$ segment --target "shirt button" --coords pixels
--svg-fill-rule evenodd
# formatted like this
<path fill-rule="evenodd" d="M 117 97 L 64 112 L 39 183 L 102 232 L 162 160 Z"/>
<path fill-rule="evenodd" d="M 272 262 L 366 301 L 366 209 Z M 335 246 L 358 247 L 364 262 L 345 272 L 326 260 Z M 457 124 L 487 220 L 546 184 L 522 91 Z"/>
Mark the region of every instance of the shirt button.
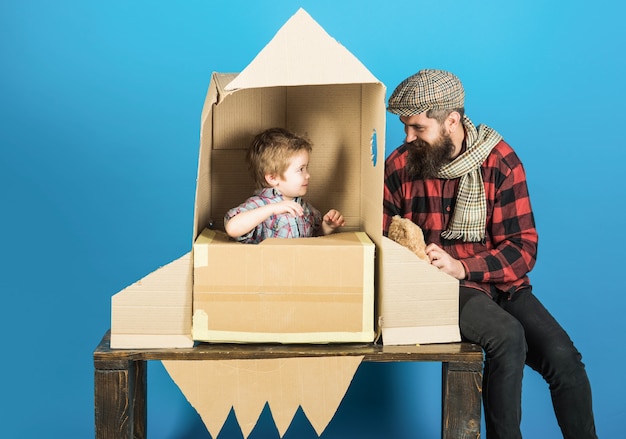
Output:
<path fill-rule="evenodd" d="M 450 206 L 447 206 L 445 210 L 448 212 L 450 212 Z"/>

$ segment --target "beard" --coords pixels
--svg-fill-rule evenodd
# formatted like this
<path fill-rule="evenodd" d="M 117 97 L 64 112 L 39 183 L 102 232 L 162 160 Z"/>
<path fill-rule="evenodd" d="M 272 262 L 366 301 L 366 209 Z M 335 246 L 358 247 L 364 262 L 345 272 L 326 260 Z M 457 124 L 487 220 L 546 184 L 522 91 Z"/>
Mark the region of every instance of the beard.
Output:
<path fill-rule="evenodd" d="M 439 170 L 442 166 L 451 162 L 455 147 L 450 137 L 447 133 L 441 132 L 439 139 L 431 144 L 420 139 L 415 140 L 409 144 L 409 149 L 406 168 L 409 176 L 414 179 L 428 179 L 437 178 Z"/>

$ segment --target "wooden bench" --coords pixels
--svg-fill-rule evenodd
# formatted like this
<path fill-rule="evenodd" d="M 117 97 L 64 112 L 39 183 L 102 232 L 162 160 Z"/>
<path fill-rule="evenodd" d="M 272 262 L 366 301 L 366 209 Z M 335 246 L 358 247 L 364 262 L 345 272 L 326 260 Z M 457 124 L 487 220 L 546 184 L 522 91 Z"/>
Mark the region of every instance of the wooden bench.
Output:
<path fill-rule="evenodd" d="M 372 362 L 442 362 L 442 439 L 478 438 L 480 434 L 481 409 L 482 369 L 483 354 L 480 346 L 469 343 L 458 343 L 409 346 L 386 346 L 371 344 L 292 345 L 200 344 L 188 349 L 147 349 L 115 350 L 110 348 L 110 333 L 106 332 L 93 354 L 95 371 L 95 433 L 97 439 L 146 439 L 147 397 L 147 360 L 204 360 L 251 359 L 328 356 L 364 356 L 363 361 Z"/>

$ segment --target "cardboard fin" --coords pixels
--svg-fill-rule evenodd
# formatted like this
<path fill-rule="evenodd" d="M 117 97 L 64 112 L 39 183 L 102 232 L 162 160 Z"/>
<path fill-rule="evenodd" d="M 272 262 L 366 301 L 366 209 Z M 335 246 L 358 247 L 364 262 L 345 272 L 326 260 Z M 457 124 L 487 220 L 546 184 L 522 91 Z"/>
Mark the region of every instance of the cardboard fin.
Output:
<path fill-rule="evenodd" d="M 254 428 L 271 392 L 276 388 L 274 381 L 279 379 L 282 372 L 282 367 L 281 360 L 242 360 L 236 362 L 237 372 L 237 392 L 233 396 L 233 408 L 244 438 L 248 438 Z"/>
<path fill-rule="evenodd" d="M 347 357 L 329 357 L 311 358 L 306 362 L 301 363 L 301 405 L 303 410 L 319 437 L 334 415 L 341 402 L 363 357 Z"/>
<path fill-rule="evenodd" d="M 112 297 L 111 324 L 111 348 L 118 349 L 145 348 L 188 348 L 193 346 L 191 335 L 192 285 L 193 268 L 190 252 L 159 268 L 133 284 L 120 291 Z"/>
<path fill-rule="evenodd" d="M 226 384 L 236 379 L 236 368 L 228 367 L 227 362 L 174 361 L 161 361 L 172 379 L 177 385 L 190 403 L 199 414 L 212 438 L 217 437 L 227 419 L 232 407 L 232 386 Z"/>
<path fill-rule="evenodd" d="M 318 435 L 322 433 L 332 418 L 345 394 L 362 359 L 358 356 L 340 357 L 321 357 L 248 360 L 186 361 L 162 361 L 165 368 L 192 406 L 196 409 L 212 437 L 219 434 L 231 408 L 233 408 L 244 438 L 248 438 L 267 402 L 281 438 L 285 433 L 300 405 Z"/>
<path fill-rule="evenodd" d="M 293 393 L 285 392 L 282 390 L 280 396 L 273 395 L 268 401 L 273 419 L 281 438 L 284 436 L 294 417 L 300 404 Z"/>
<path fill-rule="evenodd" d="M 379 82 L 359 60 L 325 31 L 304 9 L 299 9 L 281 28 L 274 37 L 258 54 L 254 59 L 231 83 L 226 86 L 226 90 L 279 86 L 300 85 L 364 83 L 375 83 Z"/>

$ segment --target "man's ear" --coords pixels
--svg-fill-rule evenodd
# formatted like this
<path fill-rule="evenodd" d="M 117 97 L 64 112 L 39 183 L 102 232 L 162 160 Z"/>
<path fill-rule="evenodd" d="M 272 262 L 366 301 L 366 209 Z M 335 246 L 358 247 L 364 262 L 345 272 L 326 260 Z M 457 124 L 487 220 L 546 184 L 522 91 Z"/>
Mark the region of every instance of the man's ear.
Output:
<path fill-rule="evenodd" d="M 460 113 L 456 111 L 453 111 L 447 116 L 446 121 L 447 127 L 450 134 L 452 133 L 462 125 L 461 121 L 461 117 Z"/>

